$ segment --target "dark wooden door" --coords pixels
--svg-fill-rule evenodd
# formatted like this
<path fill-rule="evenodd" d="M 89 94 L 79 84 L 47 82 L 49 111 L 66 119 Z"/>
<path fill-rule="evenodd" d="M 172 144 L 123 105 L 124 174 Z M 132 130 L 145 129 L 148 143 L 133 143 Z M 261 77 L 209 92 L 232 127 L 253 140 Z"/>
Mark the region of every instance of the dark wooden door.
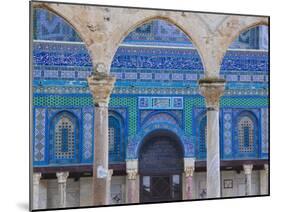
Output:
<path fill-rule="evenodd" d="M 183 155 L 181 147 L 175 137 L 171 135 L 163 133 L 157 133 L 152 136 L 146 140 L 141 148 L 139 155 L 140 188 L 140 202 L 156 202 L 167 201 L 180 200 L 182 195 L 181 186 L 181 174 L 183 171 Z"/>
<path fill-rule="evenodd" d="M 141 176 L 141 202 L 156 202 L 167 201 L 180 200 L 181 198 L 181 175 L 177 174 L 173 174 L 175 175 L 171 175 L 149 176 Z"/>

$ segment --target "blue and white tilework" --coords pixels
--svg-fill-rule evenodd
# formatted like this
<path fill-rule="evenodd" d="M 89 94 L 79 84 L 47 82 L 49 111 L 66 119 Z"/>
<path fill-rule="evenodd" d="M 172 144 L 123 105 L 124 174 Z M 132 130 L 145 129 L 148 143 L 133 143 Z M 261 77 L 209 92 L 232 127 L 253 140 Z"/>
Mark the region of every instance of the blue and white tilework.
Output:
<path fill-rule="evenodd" d="M 223 151 L 224 151 L 223 155 L 224 159 L 226 159 L 232 156 L 232 110 L 230 109 L 223 109 L 223 144 Z"/>
<path fill-rule="evenodd" d="M 33 147 L 34 151 L 33 156 L 34 154 L 34 162 L 38 162 L 46 160 L 45 159 L 45 143 L 46 125 L 46 109 L 44 108 L 35 108 L 34 117 L 35 122 L 34 125 L 34 142 Z"/>
<path fill-rule="evenodd" d="M 262 134 L 261 132 L 262 138 L 262 154 L 268 154 L 269 149 L 268 148 L 269 137 L 268 130 L 268 108 L 262 108 L 261 111 L 261 120 Z"/>
<path fill-rule="evenodd" d="M 87 161 L 91 162 L 92 161 L 93 151 L 93 146 L 94 128 L 94 116 L 93 112 L 94 108 L 93 107 L 89 107 L 87 108 L 83 108 L 83 161 L 87 162 Z"/>

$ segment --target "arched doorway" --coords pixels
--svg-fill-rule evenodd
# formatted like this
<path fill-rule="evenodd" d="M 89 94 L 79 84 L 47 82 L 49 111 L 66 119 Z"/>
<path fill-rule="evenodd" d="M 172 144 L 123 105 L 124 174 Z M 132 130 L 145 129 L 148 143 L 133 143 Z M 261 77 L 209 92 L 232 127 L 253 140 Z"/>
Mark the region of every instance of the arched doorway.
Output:
<path fill-rule="evenodd" d="M 180 200 L 182 196 L 182 177 L 181 175 L 183 171 L 183 149 L 177 136 L 171 132 L 162 130 L 160 131 L 154 131 L 144 138 L 143 143 L 139 151 L 139 162 L 140 184 L 140 202 L 150 202 L 171 201 Z"/>

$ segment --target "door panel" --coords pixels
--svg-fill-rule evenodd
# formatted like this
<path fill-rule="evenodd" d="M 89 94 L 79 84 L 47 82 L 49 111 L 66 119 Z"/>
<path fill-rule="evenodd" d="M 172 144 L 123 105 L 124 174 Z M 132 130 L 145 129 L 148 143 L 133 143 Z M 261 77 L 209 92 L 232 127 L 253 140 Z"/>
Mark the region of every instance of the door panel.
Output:
<path fill-rule="evenodd" d="M 167 201 L 180 200 L 181 194 L 181 176 L 179 175 L 163 175 L 159 176 L 142 176 L 141 183 L 141 202 L 154 202 Z"/>

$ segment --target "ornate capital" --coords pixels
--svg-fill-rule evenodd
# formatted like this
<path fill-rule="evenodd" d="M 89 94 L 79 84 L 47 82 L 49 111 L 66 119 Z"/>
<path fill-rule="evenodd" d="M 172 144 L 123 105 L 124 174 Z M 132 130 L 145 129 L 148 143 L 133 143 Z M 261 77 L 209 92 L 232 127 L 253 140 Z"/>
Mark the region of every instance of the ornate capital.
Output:
<path fill-rule="evenodd" d="M 137 174 L 137 172 L 138 174 L 137 169 L 129 169 L 131 170 L 127 170 L 128 179 L 131 180 L 136 180 Z"/>
<path fill-rule="evenodd" d="M 225 80 L 223 79 L 217 79 L 209 78 L 211 79 L 206 78 L 204 79 L 199 80 L 200 90 L 201 95 L 205 97 L 206 106 L 208 110 L 218 110 L 219 108 L 219 104 L 220 96 L 222 96 L 224 92 L 225 86 Z"/>
<path fill-rule="evenodd" d="M 108 106 L 108 104 L 110 99 L 110 95 L 113 89 L 116 78 L 113 76 L 111 76 L 101 72 L 93 72 L 95 73 L 91 75 L 87 78 L 89 87 L 92 93 L 94 100 L 94 105 L 97 106 Z"/>
<path fill-rule="evenodd" d="M 33 183 L 34 185 L 38 185 L 40 181 L 41 177 L 41 173 L 33 173 Z"/>
<path fill-rule="evenodd" d="M 246 175 L 250 175 L 252 173 L 253 165 L 251 164 L 244 164 L 243 167 L 245 174 Z"/>
<path fill-rule="evenodd" d="M 190 167 L 186 167 L 184 168 L 185 176 L 188 177 L 192 177 L 194 172 L 194 167 L 192 166 Z"/>
<path fill-rule="evenodd" d="M 126 163 L 126 168 L 129 181 L 130 180 L 136 180 L 137 175 L 138 171 L 138 161 L 137 159 L 133 159 L 131 160 L 127 160 Z"/>
<path fill-rule="evenodd" d="M 69 175 L 69 172 L 57 172 L 56 175 L 58 179 L 58 183 L 66 183 L 67 179 Z"/>

